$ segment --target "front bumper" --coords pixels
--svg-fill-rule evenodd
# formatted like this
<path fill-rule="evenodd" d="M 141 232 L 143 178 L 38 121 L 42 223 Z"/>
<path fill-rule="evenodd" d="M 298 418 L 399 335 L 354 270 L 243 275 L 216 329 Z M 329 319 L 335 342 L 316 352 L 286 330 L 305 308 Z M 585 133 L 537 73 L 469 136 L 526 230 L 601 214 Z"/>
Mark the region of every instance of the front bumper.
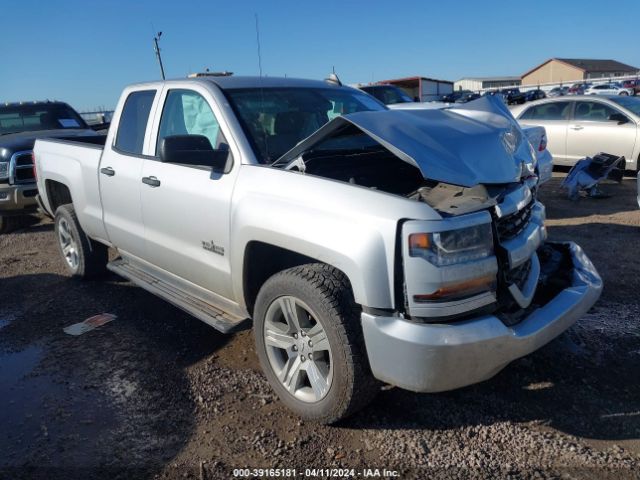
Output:
<path fill-rule="evenodd" d="M 412 391 L 433 392 L 452 390 L 489 379 L 511 362 L 536 350 L 558 336 L 590 309 L 599 297 L 602 289 L 602 281 L 594 266 L 579 246 L 573 243 L 557 244 L 563 246 L 573 265 L 570 283 L 545 304 L 533 310 L 517 325 L 508 328 L 496 315 L 487 315 L 455 323 L 431 324 L 416 323 L 397 317 L 374 316 L 366 313 L 362 314 L 363 332 L 371 368 L 374 376 L 380 380 Z"/>
<path fill-rule="evenodd" d="M 0 215 L 6 215 L 28 213 L 37 210 L 37 204 L 36 200 L 37 190 L 37 186 L 34 182 L 30 184 L 14 185 L 4 184 L 0 184 Z"/>

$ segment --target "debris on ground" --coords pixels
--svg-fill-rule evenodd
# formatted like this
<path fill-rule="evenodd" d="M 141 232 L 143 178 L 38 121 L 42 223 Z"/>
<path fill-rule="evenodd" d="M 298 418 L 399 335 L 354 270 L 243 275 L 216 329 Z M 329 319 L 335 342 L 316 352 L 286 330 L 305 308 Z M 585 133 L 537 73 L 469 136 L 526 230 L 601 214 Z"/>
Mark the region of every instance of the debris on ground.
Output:
<path fill-rule="evenodd" d="M 567 191 L 569 199 L 577 201 L 580 197 L 580 192 L 583 191 L 591 198 L 607 198 L 611 196 L 604 193 L 598 188 L 598 184 L 602 181 L 606 179 L 621 183 L 624 172 L 626 163 L 624 156 L 618 156 L 605 153 L 600 153 L 592 157 L 587 157 L 577 162 L 571 169 L 561 185 Z"/>
<path fill-rule="evenodd" d="M 87 319 L 82 322 L 74 324 L 64 328 L 63 331 L 69 335 L 78 336 L 108 323 L 117 318 L 117 316 L 109 313 L 103 313 L 91 317 Z"/>

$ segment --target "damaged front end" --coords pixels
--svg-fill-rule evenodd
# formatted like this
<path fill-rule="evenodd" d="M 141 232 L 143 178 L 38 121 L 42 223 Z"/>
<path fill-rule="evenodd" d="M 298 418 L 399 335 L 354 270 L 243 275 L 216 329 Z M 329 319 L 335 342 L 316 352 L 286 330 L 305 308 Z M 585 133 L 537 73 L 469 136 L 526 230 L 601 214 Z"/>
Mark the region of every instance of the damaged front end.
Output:
<path fill-rule="evenodd" d="M 494 97 L 487 97 L 452 109 L 358 112 L 332 120 L 275 162 L 274 166 L 335 180 L 400 196 L 427 204 L 440 215 L 441 219 L 425 221 L 400 218 L 401 254 L 397 260 L 400 265 L 402 288 L 398 298 L 398 311 L 405 318 L 424 323 L 456 322 L 474 315 L 493 314 L 507 326 L 516 325 L 538 306 L 549 281 L 545 274 L 547 253 L 544 205 L 537 201 L 536 153 L 534 149 L 504 104 Z"/>

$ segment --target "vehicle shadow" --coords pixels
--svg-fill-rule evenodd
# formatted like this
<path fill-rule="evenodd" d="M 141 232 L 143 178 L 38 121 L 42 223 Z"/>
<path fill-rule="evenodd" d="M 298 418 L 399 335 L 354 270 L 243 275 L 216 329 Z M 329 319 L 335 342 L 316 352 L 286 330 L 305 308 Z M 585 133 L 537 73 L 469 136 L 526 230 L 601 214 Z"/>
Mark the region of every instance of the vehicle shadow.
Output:
<path fill-rule="evenodd" d="M 0 421 L 4 433 L 0 442 L 0 473 L 10 473 L 15 478 L 31 478 L 42 473 L 48 478 L 69 478 L 87 474 L 93 478 L 113 478 L 114 472 L 130 471 L 132 477 L 153 477 L 181 451 L 195 430 L 194 402 L 186 369 L 222 348 L 230 338 L 139 288 L 116 282 L 81 282 L 56 274 L 33 274 L 0 279 L 3 300 L 0 309 Z M 104 312 L 118 315 L 114 321 L 79 336 L 65 335 L 63 328 Z M 68 471 L 64 465 L 73 465 L 78 471 Z"/>

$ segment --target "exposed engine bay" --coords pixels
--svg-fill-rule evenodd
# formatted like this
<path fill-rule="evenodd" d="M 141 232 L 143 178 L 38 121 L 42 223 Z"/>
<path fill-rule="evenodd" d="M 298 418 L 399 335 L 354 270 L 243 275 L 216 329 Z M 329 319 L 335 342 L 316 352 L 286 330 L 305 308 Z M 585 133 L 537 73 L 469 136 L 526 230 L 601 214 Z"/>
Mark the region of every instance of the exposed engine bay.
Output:
<path fill-rule="evenodd" d="M 281 157 L 273 166 L 343 182 L 425 202 L 444 215 L 458 215 L 496 206 L 506 186 L 520 183 L 533 174 L 536 160 L 535 152 L 515 120 L 496 100 L 486 99 L 468 111 L 458 110 L 423 110 L 358 112 L 333 119 Z"/>
<path fill-rule="evenodd" d="M 401 159 L 371 138 L 351 126 L 320 143 L 314 148 L 302 154 L 286 168 L 305 173 L 397 195 L 424 202 L 444 215 L 459 215 L 485 209 L 497 205 L 505 191 L 505 185 L 486 186 L 478 185 L 467 187 L 426 179 L 420 169 Z"/>

